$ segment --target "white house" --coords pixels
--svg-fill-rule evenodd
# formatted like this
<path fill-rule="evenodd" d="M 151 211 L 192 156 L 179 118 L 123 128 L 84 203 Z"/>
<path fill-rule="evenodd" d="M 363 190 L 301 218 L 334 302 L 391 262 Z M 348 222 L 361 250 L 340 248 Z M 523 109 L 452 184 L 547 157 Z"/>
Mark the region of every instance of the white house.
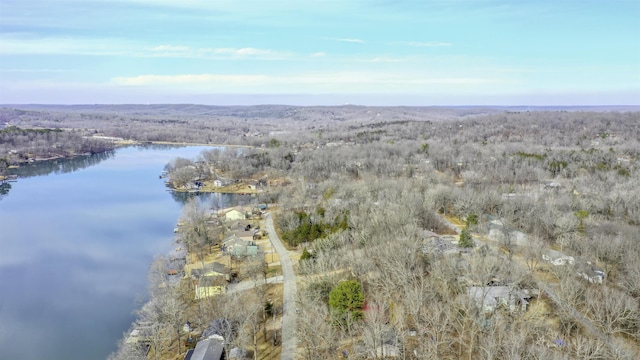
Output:
<path fill-rule="evenodd" d="M 588 281 L 593 284 L 602 284 L 606 276 L 605 272 L 595 267 L 592 263 L 588 262 L 580 262 L 576 265 L 577 275 L 580 277 Z"/>
<path fill-rule="evenodd" d="M 221 187 L 229 185 L 231 183 L 229 180 L 221 179 L 217 179 L 213 181 L 213 185 L 216 187 Z"/>
<path fill-rule="evenodd" d="M 467 295 L 473 299 L 479 307 L 480 307 L 486 312 L 491 312 L 500 306 L 506 306 L 510 312 L 518 310 L 518 305 L 521 311 L 525 311 L 528 304 L 528 301 L 531 297 L 530 291 L 518 289 L 508 286 L 487 286 L 483 287 L 475 286 L 471 286 L 467 288 Z"/>
<path fill-rule="evenodd" d="M 542 259 L 556 266 L 560 266 L 568 264 L 573 265 L 575 261 L 573 257 L 554 250 L 550 250 L 543 254 L 542 255 Z"/>
<path fill-rule="evenodd" d="M 230 208 L 232 209 L 224 210 L 224 216 L 227 221 L 242 220 L 246 218 L 246 216 L 244 212 L 239 210 L 235 208 Z"/>

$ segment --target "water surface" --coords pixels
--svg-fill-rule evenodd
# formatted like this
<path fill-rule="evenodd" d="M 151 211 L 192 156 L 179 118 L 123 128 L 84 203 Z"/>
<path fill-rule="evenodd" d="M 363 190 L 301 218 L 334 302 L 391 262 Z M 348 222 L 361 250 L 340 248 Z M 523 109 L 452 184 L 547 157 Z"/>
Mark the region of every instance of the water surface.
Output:
<path fill-rule="evenodd" d="M 133 320 L 133 312 L 146 297 L 146 273 L 153 256 L 169 252 L 173 238 L 173 229 L 181 213 L 183 197 L 172 197 L 158 177 L 166 163 L 177 156 L 194 158 L 204 147 L 158 147 L 124 147 L 110 153 L 83 159 L 22 169 L 21 177 L 0 200 L 0 359 L 104 359 L 114 350 L 117 342 Z M 222 202 L 228 203 L 232 199 L 223 196 Z"/>

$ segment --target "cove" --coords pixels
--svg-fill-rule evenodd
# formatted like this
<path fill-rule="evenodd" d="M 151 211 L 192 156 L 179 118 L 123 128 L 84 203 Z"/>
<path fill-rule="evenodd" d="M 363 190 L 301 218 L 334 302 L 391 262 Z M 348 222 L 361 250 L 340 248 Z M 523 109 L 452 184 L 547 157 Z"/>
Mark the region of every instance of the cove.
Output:
<path fill-rule="evenodd" d="M 154 256 L 168 253 L 173 241 L 173 230 L 188 196 L 171 194 L 158 176 L 167 162 L 176 157 L 195 158 L 205 147 L 138 146 L 122 148 L 107 153 L 22 167 L 17 173 L 20 177 L 0 200 L 0 359 L 104 359 L 116 349 L 117 343 L 134 319 L 134 312 L 147 297 L 147 271 Z M 215 203 L 231 206 L 248 200 L 237 196 L 208 193 L 201 202 L 216 196 Z"/>

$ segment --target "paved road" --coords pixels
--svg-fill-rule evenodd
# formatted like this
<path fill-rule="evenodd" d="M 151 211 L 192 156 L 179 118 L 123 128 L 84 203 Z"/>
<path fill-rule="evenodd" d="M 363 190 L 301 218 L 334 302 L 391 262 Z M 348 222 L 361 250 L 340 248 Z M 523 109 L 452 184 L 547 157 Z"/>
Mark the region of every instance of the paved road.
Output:
<path fill-rule="evenodd" d="M 287 250 L 275 231 L 271 214 L 267 214 L 265 226 L 271 241 L 281 261 L 284 283 L 283 306 L 282 331 L 282 341 L 281 360 L 291 360 L 295 359 L 297 343 L 296 330 L 296 280 L 292 263 L 288 255 Z"/>
<path fill-rule="evenodd" d="M 233 293 L 240 292 L 252 289 L 257 285 L 262 285 L 266 282 L 262 279 L 257 280 L 252 280 L 244 281 L 234 284 L 228 286 L 227 293 Z M 270 277 L 266 280 L 268 284 L 277 283 L 283 283 L 283 276 L 276 276 L 274 277 Z"/>

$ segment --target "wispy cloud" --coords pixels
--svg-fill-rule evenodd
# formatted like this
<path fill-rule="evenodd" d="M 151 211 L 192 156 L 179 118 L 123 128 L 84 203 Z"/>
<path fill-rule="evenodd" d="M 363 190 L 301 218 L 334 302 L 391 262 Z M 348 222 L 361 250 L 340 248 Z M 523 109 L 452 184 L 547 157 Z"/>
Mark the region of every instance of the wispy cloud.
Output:
<path fill-rule="evenodd" d="M 187 46 L 164 45 L 163 45 L 159 45 L 151 48 L 152 51 L 167 52 L 180 52 L 189 51 L 191 48 Z"/>
<path fill-rule="evenodd" d="M 245 85 L 264 83 L 270 77 L 261 75 L 232 75 L 210 74 L 183 74 L 179 75 L 143 75 L 132 77 L 117 77 L 112 79 L 112 83 L 124 86 L 144 86 L 167 85 L 192 85 L 205 84 L 216 85 L 220 84 L 229 85 L 234 85 L 238 84 Z"/>
<path fill-rule="evenodd" d="M 405 57 L 395 57 L 383 56 L 380 56 L 365 60 L 368 62 L 377 63 L 398 63 L 410 61 L 410 59 Z"/>
<path fill-rule="evenodd" d="M 165 44 L 145 47 L 140 44 L 120 39 L 106 38 L 54 37 L 31 37 L 15 35 L 4 37 L 0 47 L 0 55 L 66 55 L 153 57 L 195 58 L 208 59 L 242 59 L 281 60 L 295 56 L 294 52 L 248 47 L 234 48 L 230 47 L 218 48 L 204 48 L 181 45 Z"/>
<path fill-rule="evenodd" d="M 73 70 L 67 69 L 60 69 L 38 68 L 4 68 L 3 67 L 2 72 L 11 73 L 64 73 L 73 72 Z"/>
<path fill-rule="evenodd" d="M 295 54 L 288 51 L 278 51 L 270 49 L 264 49 L 248 47 L 242 48 L 194 48 L 186 46 L 164 45 L 151 48 L 146 51 L 138 53 L 137 56 L 160 57 L 200 58 L 209 59 L 218 59 L 231 58 L 236 59 L 249 58 L 267 60 L 280 60 L 293 57 Z"/>
<path fill-rule="evenodd" d="M 214 54 L 220 54 L 233 56 L 240 57 L 247 56 L 269 58 L 282 58 L 289 57 L 293 54 L 289 52 L 276 51 L 269 49 L 265 49 L 253 48 L 247 47 L 249 48 L 216 48 L 212 49 L 208 48 L 198 50 L 199 52 L 204 53 L 210 52 Z"/>
<path fill-rule="evenodd" d="M 295 92 L 306 93 L 316 91 L 355 91 L 368 93 L 373 92 L 415 89 L 430 89 L 434 86 L 439 86 L 443 91 L 447 88 L 471 87 L 499 83 L 499 79 L 472 77 L 449 77 L 421 76 L 414 74 L 370 72 L 324 72 L 320 73 L 306 73 L 277 75 L 211 74 L 143 75 L 131 77 L 117 77 L 110 80 L 113 85 L 129 87 L 147 87 L 157 89 L 174 89 L 178 87 L 187 88 L 192 91 L 204 93 L 208 92 L 227 91 L 242 93 L 248 93 L 259 91 L 270 93 L 287 92 Z"/>
<path fill-rule="evenodd" d="M 414 41 L 410 41 L 408 42 L 403 42 L 403 44 L 414 47 L 446 47 L 453 46 L 453 44 L 448 42 L 429 41 L 427 42 Z"/>
<path fill-rule="evenodd" d="M 33 37 L 17 35 L 4 35 L 0 46 L 0 54 L 5 55 L 102 55 L 106 56 L 111 55 L 124 55 L 132 51 L 136 48 L 126 41 L 118 39 L 106 38 L 97 39 L 93 38 L 49 37 Z"/>
<path fill-rule="evenodd" d="M 340 42 L 353 43 L 357 43 L 361 44 L 365 43 L 365 41 L 361 39 L 355 38 L 321 38 L 324 40 L 336 41 Z"/>
<path fill-rule="evenodd" d="M 281 51 L 270 49 L 265 49 L 248 47 L 242 48 L 194 48 L 187 46 L 162 45 L 145 49 L 147 51 L 137 52 L 135 56 L 144 57 L 165 57 L 188 58 L 217 59 L 226 59 L 224 58 L 239 59 L 278 60 L 299 60 L 305 57 L 310 58 L 320 58 L 328 56 L 326 52 L 315 52 L 307 55 L 301 54 L 297 54 L 291 51 Z"/>

